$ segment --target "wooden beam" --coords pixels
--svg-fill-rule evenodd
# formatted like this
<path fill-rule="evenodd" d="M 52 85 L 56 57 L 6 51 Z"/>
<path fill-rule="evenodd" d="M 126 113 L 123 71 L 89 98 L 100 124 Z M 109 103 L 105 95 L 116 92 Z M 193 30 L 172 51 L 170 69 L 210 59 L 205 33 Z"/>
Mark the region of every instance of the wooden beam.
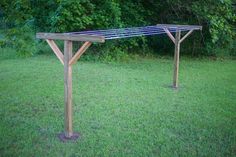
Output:
<path fill-rule="evenodd" d="M 180 43 L 182 43 L 193 31 L 194 30 L 190 30 L 185 36 L 181 38 Z"/>
<path fill-rule="evenodd" d="M 172 43 L 175 43 L 175 39 L 168 29 L 166 28 L 164 28 L 164 30 L 172 41 L 174 42 Z"/>
<path fill-rule="evenodd" d="M 72 66 L 69 65 L 69 62 L 72 57 L 72 41 L 64 41 L 64 90 L 65 108 L 65 137 L 70 138 L 73 136 L 72 123 Z"/>
<path fill-rule="evenodd" d="M 182 25 L 168 24 L 157 24 L 156 26 L 163 28 L 168 28 L 166 29 L 171 28 L 175 28 L 180 29 L 181 27 L 185 27 L 190 28 L 194 30 L 202 30 L 202 26 L 196 25 Z"/>
<path fill-rule="evenodd" d="M 179 68 L 179 59 L 180 47 L 180 43 L 181 31 L 177 31 L 176 33 L 175 42 L 175 47 L 174 62 L 174 69 L 173 82 L 173 86 L 174 88 L 178 88 L 178 84 Z"/>
<path fill-rule="evenodd" d="M 87 49 L 91 44 L 91 42 L 85 42 L 82 46 L 75 54 L 70 61 L 69 64 L 70 65 L 74 64 L 80 57 Z"/>
<path fill-rule="evenodd" d="M 99 42 L 105 42 L 105 38 L 103 36 L 87 35 L 78 34 L 68 33 L 37 33 L 36 36 L 36 38 L 41 39 L 56 39 L 61 40 L 78 41 L 82 41 Z"/>
<path fill-rule="evenodd" d="M 50 39 L 46 39 L 47 42 L 57 57 L 64 66 L 64 58 L 62 53 L 54 41 Z"/>

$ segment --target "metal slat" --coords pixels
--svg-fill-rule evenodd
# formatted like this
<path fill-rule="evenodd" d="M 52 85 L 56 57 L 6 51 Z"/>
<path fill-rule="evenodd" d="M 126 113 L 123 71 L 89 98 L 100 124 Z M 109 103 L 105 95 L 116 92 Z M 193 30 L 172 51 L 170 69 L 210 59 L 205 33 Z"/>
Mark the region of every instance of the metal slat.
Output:
<path fill-rule="evenodd" d="M 108 37 L 104 36 L 106 40 L 114 39 L 125 38 L 132 37 L 143 36 L 147 36 L 161 34 L 165 34 L 165 31 L 160 31 L 162 32 L 158 32 L 146 33 L 140 34 L 142 33 L 129 35 L 128 34 L 121 36 L 110 36 Z M 175 31 L 169 31 L 173 33 L 173 32 L 177 32 Z"/>
<path fill-rule="evenodd" d="M 163 34 L 165 34 L 165 31 L 156 31 L 152 32 L 145 32 L 147 33 L 143 32 L 145 33 L 142 32 L 129 34 L 119 34 L 105 35 L 101 35 L 105 37 L 105 39 L 115 38 L 119 38 L 120 36 L 120 38 L 127 37 L 139 36 L 148 35 Z M 170 31 L 173 32 L 177 32 L 175 31 Z"/>
<path fill-rule="evenodd" d="M 100 30 L 84 31 L 82 32 L 92 33 L 103 32 L 116 31 L 129 30 L 144 29 L 151 29 L 149 28 L 160 29 L 168 28 L 177 29 L 189 29 L 187 30 L 194 29 L 200 29 L 200 26 L 191 26 L 185 25 L 187 26 L 183 25 L 182 26 L 180 25 L 168 25 L 164 24 L 166 25 L 162 24 L 164 25 L 147 26 L 143 27 L 139 27 L 123 28 L 114 29 Z M 72 33 L 81 33 L 79 32 L 69 32 Z"/>
<path fill-rule="evenodd" d="M 85 31 L 81 31 L 84 32 L 92 32 L 90 33 L 95 32 L 93 33 L 98 32 L 106 32 L 120 30 L 131 30 L 143 28 L 159 28 L 156 26 L 147 26 L 143 27 L 139 27 L 125 28 L 111 29 L 103 30 L 99 30 Z M 69 32 L 72 33 L 80 33 L 78 32 Z"/>
<path fill-rule="evenodd" d="M 155 27 L 156 28 L 141 27 L 143 28 L 139 28 L 131 29 L 132 28 L 126 29 L 119 29 L 109 30 L 105 30 L 89 31 L 73 32 L 70 34 L 108 34 L 121 33 L 125 33 L 123 32 L 127 33 L 129 32 L 133 33 L 131 32 L 147 31 L 163 30 L 165 28 L 161 28 Z M 189 30 L 191 29 L 184 28 L 180 28 L 183 30 Z M 169 28 L 172 29 L 176 29 L 174 28 Z"/>
<path fill-rule="evenodd" d="M 124 38 L 140 36 L 153 35 L 159 34 L 163 34 L 167 33 L 163 30 L 166 29 L 167 29 L 171 32 L 183 31 L 196 30 L 201 29 L 201 26 L 197 26 L 181 25 L 176 25 L 160 24 L 162 25 L 148 26 L 142 27 L 124 28 L 113 29 L 103 30 L 94 30 L 90 31 L 72 32 L 66 34 L 73 35 L 83 35 L 100 36 L 104 37 L 106 39 L 113 39 Z"/>
<path fill-rule="evenodd" d="M 150 30 L 152 31 L 146 30 L 135 31 L 129 32 L 109 32 L 109 34 L 104 32 L 103 33 L 99 32 L 93 33 L 88 32 L 90 33 L 84 32 L 78 32 L 78 34 L 94 35 L 100 35 L 105 37 L 105 39 L 115 37 L 119 38 L 117 37 L 129 36 L 129 37 L 141 35 L 145 35 L 160 34 L 165 33 L 165 31 L 163 30 L 159 30 L 159 29 L 157 30 Z M 170 29 L 171 32 L 175 32 L 177 31 L 173 30 Z M 186 31 L 188 30 L 182 29 L 182 31 Z"/>

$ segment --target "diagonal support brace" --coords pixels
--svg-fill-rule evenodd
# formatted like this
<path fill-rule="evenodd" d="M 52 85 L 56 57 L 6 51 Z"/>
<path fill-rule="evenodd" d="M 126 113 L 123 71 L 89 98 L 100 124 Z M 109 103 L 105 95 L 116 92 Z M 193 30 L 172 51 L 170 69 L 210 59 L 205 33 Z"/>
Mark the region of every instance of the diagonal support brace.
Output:
<path fill-rule="evenodd" d="M 52 39 L 46 39 L 47 42 L 55 54 L 63 65 L 64 65 L 64 58 L 62 53 L 56 44 Z"/>
<path fill-rule="evenodd" d="M 74 64 L 81 56 L 89 47 L 92 43 L 87 41 L 87 42 L 84 43 L 80 49 L 76 52 L 74 56 L 70 59 L 69 64 L 70 65 Z"/>
<path fill-rule="evenodd" d="M 175 45 L 176 39 L 175 38 L 167 28 L 164 28 L 164 30 L 167 34 L 169 37 L 173 42 Z M 180 43 L 181 43 L 195 30 L 191 30 L 186 34 L 185 35 L 185 36 L 180 39 L 179 42 Z"/>
<path fill-rule="evenodd" d="M 190 30 L 184 37 L 183 36 L 179 42 L 182 43 L 193 31 L 194 30 Z"/>
<path fill-rule="evenodd" d="M 171 33 L 167 28 L 164 28 L 164 30 L 172 41 L 174 42 L 172 43 L 175 43 L 175 39 Z"/>

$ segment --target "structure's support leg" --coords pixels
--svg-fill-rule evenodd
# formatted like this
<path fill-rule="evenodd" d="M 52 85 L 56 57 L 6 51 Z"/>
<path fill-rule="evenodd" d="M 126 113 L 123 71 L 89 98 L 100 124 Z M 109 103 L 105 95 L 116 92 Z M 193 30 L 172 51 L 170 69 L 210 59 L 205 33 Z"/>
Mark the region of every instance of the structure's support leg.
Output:
<path fill-rule="evenodd" d="M 173 82 L 173 86 L 174 88 L 178 88 L 178 81 L 179 65 L 179 59 L 180 47 L 180 43 L 181 31 L 177 31 L 176 33 L 175 42 L 175 47 L 174 62 L 174 71 Z"/>
<path fill-rule="evenodd" d="M 185 33 L 185 36 L 181 38 L 181 30 L 177 30 L 176 33 L 175 39 L 174 37 L 171 33 L 167 28 L 164 28 L 164 30 L 175 45 L 174 63 L 174 67 L 173 84 L 173 88 L 178 88 L 178 82 L 179 66 L 180 45 L 193 31 L 194 30 L 190 30 L 186 35 Z"/>
<path fill-rule="evenodd" d="M 64 56 L 54 41 L 50 39 L 46 39 L 47 42 L 53 51 L 64 66 L 64 91 L 65 111 L 65 117 L 64 121 L 65 129 L 64 133 L 59 134 L 59 138 L 63 141 L 70 140 L 76 140 L 79 136 L 79 134 L 72 131 L 72 113 L 73 112 L 72 107 L 72 66 L 81 56 L 87 49 L 91 44 L 91 42 L 86 41 L 82 46 L 75 54 L 72 58 L 72 52 L 73 42 L 69 40 L 65 40 L 64 43 Z"/>
<path fill-rule="evenodd" d="M 79 58 L 91 44 L 91 42 L 85 42 L 85 44 L 78 50 L 74 56 L 73 58 L 72 55 L 72 49 L 73 45 L 71 44 L 74 42 L 70 41 L 64 41 L 64 79 L 65 101 L 65 137 L 68 138 L 77 138 L 78 134 L 74 134 L 72 128 L 72 64 L 76 62 Z"/>
<path fill-rule="evenodd" d="M 64 96 L 65 102 L 65 135 L 68 139 L 69 138 L 73 136 L 72 123 L 72 66 L 69 65 L 69 62 L 72 57 L 72 41 L 64 41 L 64 90 L 65 98 Z"/>
<path fill-rule="evenodd" d="M 80 57 L 86 50 L 91 44 L 91 42 L 85 42 L 82 47 L 78 50 L 74 56 L 72 58 L 72 50 L 73 44 L 72 46 L 72 41 L 67 40 L 65 41 L 64 42 L 64 90 L 65 108 L 65 132 L 61 134 L 59 134 L 59 138 L 63 141 L 70 140 L 76 140 L 79 136 L 79 134 L 72 131 L 72 113 L 73 112 L 72 107 L 72 66 Z"/>

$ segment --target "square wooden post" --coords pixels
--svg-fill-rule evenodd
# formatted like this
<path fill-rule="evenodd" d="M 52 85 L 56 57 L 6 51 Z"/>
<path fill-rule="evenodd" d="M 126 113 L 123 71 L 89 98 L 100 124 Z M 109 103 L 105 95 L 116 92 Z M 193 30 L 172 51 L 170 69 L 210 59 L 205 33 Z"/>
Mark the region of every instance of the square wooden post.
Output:
<path fill-rule="evenodd" d="M 72 111 L 73 113 L 72 106 L 72 65 L 70 65 L 70 61 L 72 57 L 72 47 L 73 42 L 69 40 L 65 40 L 64 43 L 64 97 L 65 115 L 64 124 L 65 128 L 64 132 L 59 134 L 59 139 L 64 142 L 68 140 L 75 140 L 79 138 L 79 134 L 74 132 L 73 133 L 72 118 Z"/>
<path fill-rule="evenodd" d="M 180 44 L 181 32 L 179 29 L 176 33 L 175 42 L 175 47 L 174 62 L 174 68 L 173 83 L 173 88 L 178 88 L 178 83 L 179 67 L 179 58 L 180 48 Z"/>
<path fill-rule="evenodd" d="M 73 136 L 72 123 L 72 67 L 73 66 L 69 65 L 69 62 L 72 57 L 72 41 L 64 41 L 64 91 L 65 113 L 65 137 L 67 137 L 69 138 Z"/>

